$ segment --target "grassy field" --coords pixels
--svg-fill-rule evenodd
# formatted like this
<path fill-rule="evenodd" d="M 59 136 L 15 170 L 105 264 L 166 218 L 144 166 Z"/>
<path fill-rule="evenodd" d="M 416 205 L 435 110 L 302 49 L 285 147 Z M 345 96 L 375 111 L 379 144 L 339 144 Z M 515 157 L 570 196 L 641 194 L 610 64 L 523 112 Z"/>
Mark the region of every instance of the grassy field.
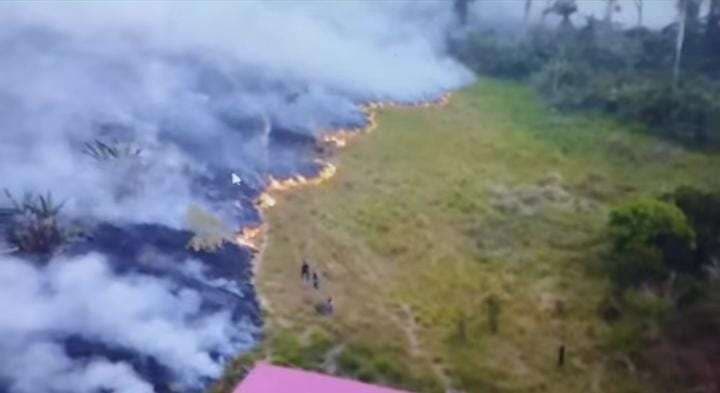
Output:
<path fill-rule="evenodd" d="M 609 285 L 599 269 L 606 244 L 604 231 L 609 207 L 639 196 L 661 194 L 683 184 L 720 187 L 720 157 L 691 151 L 639 133 L 633 127 L 590 115 L 560 115 L 545 107 L 527 87 L 483 79 L 475 85 L 454 95 L 444 108 L 379 110 L 377 131 L 358 138 L 335 157 L 339 173 L 323 185 L 275 195 L 279 203 L 267 212 L 266 246 L 258 269 L 257 286 L 263 298 L 268 337 L 257 356 L 276 362 L 334 373 L 422 392 L 639 392 L 652 391 L 645 375 L 630 372 L 610 334 L 597 312 Z M 322 286 L 318 292 L 299 280 L 300 261 L 305 256 L 320 273 Z M 337 310 L 332 317 L 319 316 L 314 307 L 331 295 Z M 557 350 L 563 344 L 567 350 L 565 367 L 557 368 Z"/>

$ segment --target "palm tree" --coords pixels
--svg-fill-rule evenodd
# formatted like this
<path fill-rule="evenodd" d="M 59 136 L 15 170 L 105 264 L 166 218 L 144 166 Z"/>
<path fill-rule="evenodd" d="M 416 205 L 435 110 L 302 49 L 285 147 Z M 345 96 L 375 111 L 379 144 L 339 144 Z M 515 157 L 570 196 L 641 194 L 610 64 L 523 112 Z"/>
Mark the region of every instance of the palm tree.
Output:
<path fill-rule="evenodd" d="M 643 25 L 643 7 L 644 5 L 643 0 L 634 0 L 634 3 L 636 7 L 637 13 L 637 26 L 640 27 Z"/>
<path fill-rule="evenodd" d="M 454 9 L 457 16 L 459 20 L 461 25 L 464 26 L 467 24 L 467 20 L 469 9 L 469 4 L 475 0 L 454 0 Z"/>
<path fill-rule="evenodd" d="M 710 53 L 720 54 L 720 0 L 711 0 L 708 12 L 707 21 L 707 25 L 705 33 L 705 41 Z"/>
<path fill-rule="evenodd" d="M 605 14 L 604 21 L 609 24 L 612 23 L 613 14 L 619 9 L 618 0 L 605 0 L 606 2 L 606 9 Z"/>
<path fill-rule="evenodd" d="M 676 4 L 678 11 L 678 30 L 676 36 L 675 52 L 673 68 L 673 86 L 676 87 L 678 83 L 683 50 L 688 22 L 690 22 L 692 30 L 698 29 L 700 8 L 703 0 L 677 0 Z"/>
<path fill-rule="evenodd" d="M 526 31 L 528 29 L 530 13 L 532 6 L 532 0 L 527 0 L 525 1 L 524 14 L 524 23 Z"/>
<path fill-rule="evenodd" d="M 686 27 L 688 6 L 691 0 L 677 0 L 678 16 L 678 29 L 676 37 L 675 51 L 673 69 L 673 88 L 677 88 L 680 72 L 680 67 L 683 48 L 685 37 L 685 33 Z"/>
<path fill-rule="evenodd" d="M 553 4 L 544 10 L 544 14 L 553 13 L 558 15 L 563 18 L 559 28 L 564 29 L 572 29 L 573 25 L 570 16 L 578 10 L 578 7 L 575 0 L 555 0 Z"/>
<path fill-rule="evenodd" d="M 546 0 L 546 3 L 544 9 L 545 10 L 549 9 L 551 7 L 552 3 L 553 0 Z M 541 24 L 544 25 L 545 20 L 547 13 L 548 12 L 543 12 L 541 15 Z"/>

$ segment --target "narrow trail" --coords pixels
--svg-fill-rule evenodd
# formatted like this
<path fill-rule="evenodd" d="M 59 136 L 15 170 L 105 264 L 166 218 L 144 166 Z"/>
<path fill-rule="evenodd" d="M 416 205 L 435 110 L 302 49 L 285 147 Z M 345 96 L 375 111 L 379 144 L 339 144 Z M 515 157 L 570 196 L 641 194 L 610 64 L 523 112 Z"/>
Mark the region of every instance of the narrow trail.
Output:
<path fill-rule="evenodd" d="M 442 362 L 437 362 L 430 352 L 422 345 L 420 337 L 422 327 L 417 324 L 414 312 L 409 304 L 404 303 L 399 306 L 399 312 L 395 313 L 385 309 L 385 313 L 390 319 L 394 321 L 404 334 L 407 342 L 409 352 L 416 359 L 427 362 L 442 385 L 446 393 L 464 393 L 463 391 L 455 390 L 453 387 L 452 380 L 444 368 Z"/>

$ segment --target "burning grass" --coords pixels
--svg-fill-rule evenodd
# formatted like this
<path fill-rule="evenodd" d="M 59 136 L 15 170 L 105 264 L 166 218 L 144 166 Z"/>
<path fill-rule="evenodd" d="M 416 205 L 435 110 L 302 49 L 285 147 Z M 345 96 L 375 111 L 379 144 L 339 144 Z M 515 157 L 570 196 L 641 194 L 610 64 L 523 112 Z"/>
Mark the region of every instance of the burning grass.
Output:
<path fill-rule="evenodd" d="M 424 392 L 438 392 L 451 388 L 466 392 L 651 392 L 648 382 L 624 367 L 614 354 L 602 350 L 606 328 L 596 310 L 608 288 L 604 277 L 596 272 L 608 208 L 630 198 L 667 192 L 682 184 L 720 187 L 716 172 L 720 157 L 685 151 L 675 152 L 664 159 L 636 160 L 654 153 L 662 143 L 606 119 L 589 116 L 560 116 L 544 108 L 529 90 L 514 84 L 484 81 L 454 96 L 447 107 L 410 110 L 395 108 L 377 109 L 378 131 L 353 140 L 339 156 L 338 173 L 330 180 L 294 192 L 283 192 L 297 185 L 279 182 L 267 191 L 275 206 L 266 210 L 266 246 L 256 281 L 265 302 L 267 340 L 257 356 Z M 304 256 L 321 275 L 320 291 L 300 281 L 300 261 Z M 331 318 L 316 314 L 313 305 L 332 295 L 337 309 Z M 567 352 L 564 369 L 555 367 L 558 346 L 565 345 Z M 325 337 L 318 355 L 313 336 Z M 633 154 L 616 154 L 619 144 Z"/>

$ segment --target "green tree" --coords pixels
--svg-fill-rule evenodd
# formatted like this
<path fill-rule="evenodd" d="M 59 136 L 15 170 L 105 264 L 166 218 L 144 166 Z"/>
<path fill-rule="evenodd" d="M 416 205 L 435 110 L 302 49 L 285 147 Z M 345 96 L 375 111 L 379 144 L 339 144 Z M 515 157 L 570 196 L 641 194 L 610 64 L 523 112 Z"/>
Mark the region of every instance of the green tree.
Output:
<path fill-rule="evenodd" d="M 623 288 L 640 285 L 646 282 L 661 280 L 667 277 L 672 269 L 674 260 L 684 260 L 691 249 L 695 235 L 684 213 L 673 204 L 653 199 L 642 199 L 615 209 L 610 213 L 610 231 L 614 245 L 614 255 L 610 263 L 610 276 L 616 286 Z"/>
<path fill-rule="evenodd" d="M 684 213 L 675 205 L 654 199 L 642 199 L 612 210 L 610 214 L 610 228 L 614 243 L 615 251 L 622 252 L 636 245 L 647 246 L 657 246 L 664 238 L 675 237 L 690 243 L 694 240 L 694 233 Z"/>

